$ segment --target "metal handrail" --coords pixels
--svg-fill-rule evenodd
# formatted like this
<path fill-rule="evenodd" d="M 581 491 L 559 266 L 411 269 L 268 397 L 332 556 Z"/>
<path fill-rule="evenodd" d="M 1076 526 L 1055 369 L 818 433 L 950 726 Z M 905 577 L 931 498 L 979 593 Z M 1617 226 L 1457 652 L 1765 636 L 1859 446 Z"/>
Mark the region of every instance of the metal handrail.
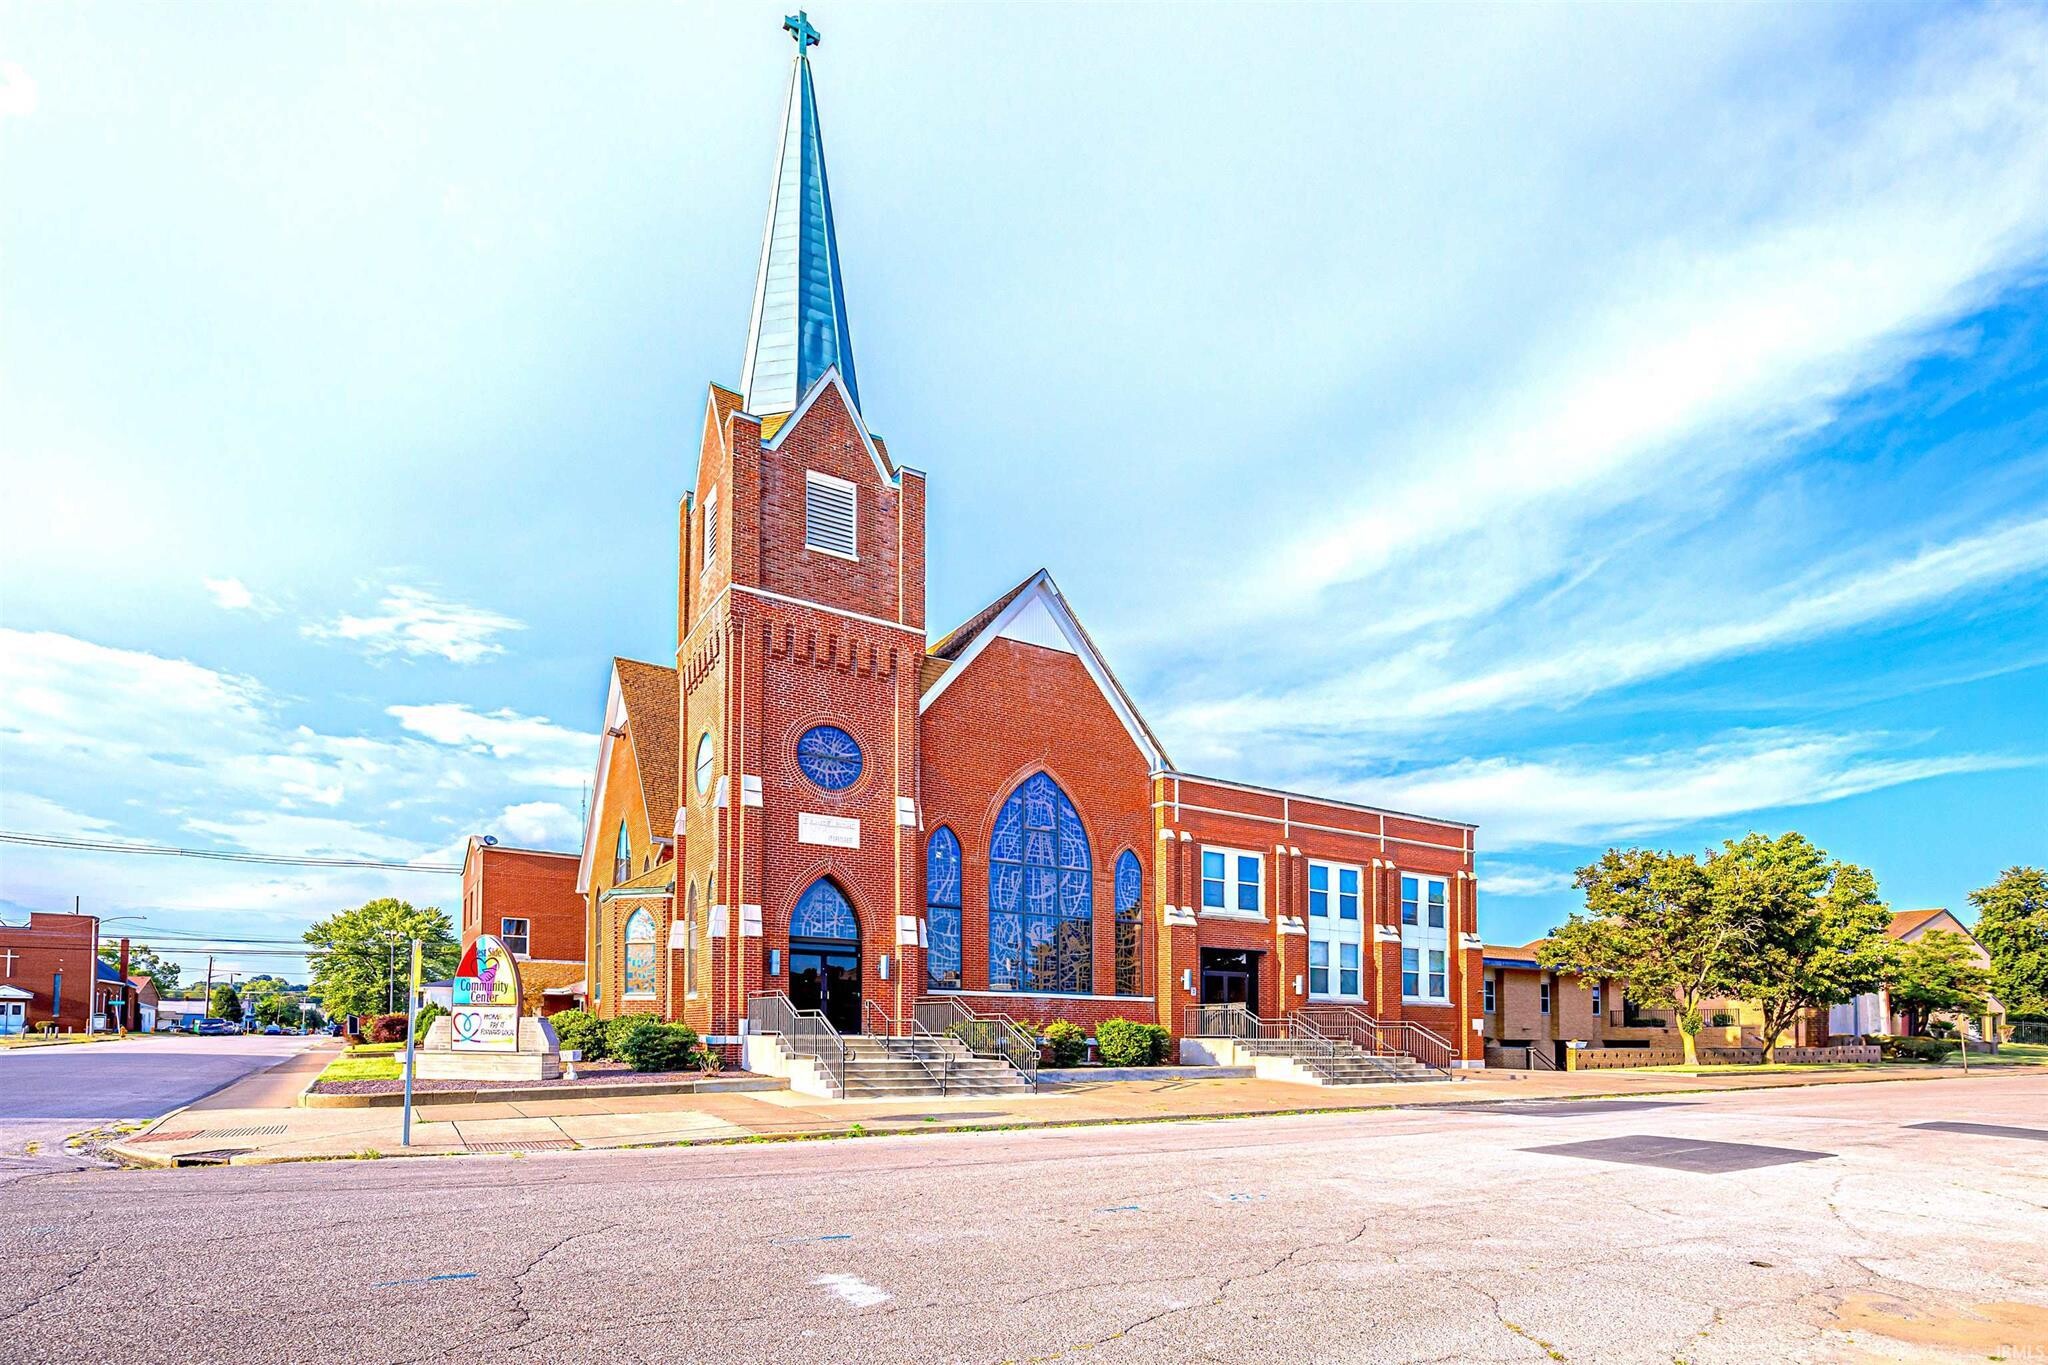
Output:
<path fill-rule="evenodd" d="M 1308 1015 L 1298 1011 L 1288 1019 L 1290 1037 L 1298 1042 L 1308 1043 L 1311 1052 L 1319 1056 L 1324 1065 L 1318 1069 L 1310 1059 L 1309 1064 L 1312 1070 L 1319 1070 L 1326 1080 L 1334 1079 L 1336 1071 L 1337 1042 L 1325 1035 Z M 1302 1052 L 1297 1048 L 1294 1055 L 1298 1062 L 1304 1060 Z"/>
<path fill-rule="evenodd" d="M 1426 1068 L 1448 1075 L 1458 1054 L 1447 1039 L 1422 1025 L 1407 1021 L 1380 1021 L 1355 1007 L 1335 1002 L 1319 1001 L 1302 1007 L 1296 1014 L 1313 1014 L 1319 1021 L 1318 1028 L 1328 1028 L 1333 1017 L 1344 1031 L 1348 1042 L 1374 1054 L 1383 1056 L 1406 1055 Z"/>
<path fill-rule="evenodd" d="M 1002 1058 L 1023 1076 L 1035 1092 L 1039 1087 L 1039 1045 L 1037 1039 L 1004 1013 L 977 1011 L 956 996 L 929 996 L 913 1004 L 913 1019 L 917 1028 L 934 1037 L 953 1037 L 962 1043 L 973 1056 Z"/>
<path fill-rule="evenodd" d="M 886 1037 L 896 1036 L 895 1022 L 877 1000 L 863 999 L 863 1023 L 867 1022 L 870 1010 L 881 1021 L 882 1027 L 877 1036 Z"/>
<path fill-rule="evenodd" d="M 834 1097 L 844 1098 L 847 1061 L 846 1043 L 821 1010 L 798 1010 L 786 995 L 779 992 L 764 992 L 753 995 L 748 1002 L 748 1027 L 750 1032 L 778 1034 L 792 1053 L 813 1060 L 826 1072 Z"/>

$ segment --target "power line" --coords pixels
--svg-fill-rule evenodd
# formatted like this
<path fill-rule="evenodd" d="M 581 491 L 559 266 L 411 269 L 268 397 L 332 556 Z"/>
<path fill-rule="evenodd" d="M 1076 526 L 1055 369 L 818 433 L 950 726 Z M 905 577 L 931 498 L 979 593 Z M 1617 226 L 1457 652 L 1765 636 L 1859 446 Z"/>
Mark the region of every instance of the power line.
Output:
<path fill-rule="evenodd" d="M 0 842 L 84 852 L 107 852 L 166 857 L 183 857 L 207 860 L 261 865 L 390 870 L 439 874 L 460 874 L 461 864 L 422 863 L 372 859 L 290 857 L 215 850 L 193 849 L 119 841 L 81 839 L 0 831 Z"/>

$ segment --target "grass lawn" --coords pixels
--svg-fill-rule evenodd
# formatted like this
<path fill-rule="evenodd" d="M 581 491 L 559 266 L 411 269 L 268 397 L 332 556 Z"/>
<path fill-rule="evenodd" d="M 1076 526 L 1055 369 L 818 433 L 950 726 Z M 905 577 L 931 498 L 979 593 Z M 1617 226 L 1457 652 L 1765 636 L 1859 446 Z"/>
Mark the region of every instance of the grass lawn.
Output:
<path fill-rule="evenodd" d="M 1969 1064 L 1972 1069 L 1982 1066 L 2048 1066 L 2048 1044 L 2003 1043 L 1996 1054 L 1983 1054 L 1972 1052 L 1969 1058 Z M 1952 1054 L 1941 1063 L 1960 1070 L 1963 1065 L 1959 1055 Z"/>
<path fill-rule="evenodd" d="M 329 1063 L 318 1079 L 322 1081 L 394 1080 L 402 1078 L 401 1059 L 402 1043 L 366 1044 L 349 1048 L 344 1055 Z"/>
<path fill-rule="evenodd" d="M 1884 1063 L 1837 1063 L 1712 1064 L 1675 1064 L 1625 1069 L 1631 1074 L 1649 1073 L 1718 1075 L 1723 1074 L 1761 1074 L 1882 1069 Z M 1574 1074 L 1598 1075 L 1598 1069 Z"/>

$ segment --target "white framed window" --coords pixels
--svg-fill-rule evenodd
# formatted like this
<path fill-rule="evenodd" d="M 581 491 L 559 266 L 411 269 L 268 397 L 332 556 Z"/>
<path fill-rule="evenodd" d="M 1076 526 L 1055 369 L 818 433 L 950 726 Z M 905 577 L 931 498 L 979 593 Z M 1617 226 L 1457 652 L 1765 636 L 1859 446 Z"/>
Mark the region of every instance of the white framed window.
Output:
<path fill-rule="evenodd" d="M 1308 890 L 1307 925 L 1312 965 L 1318 950 L 1334 970 L 1323 973 L 1320 984 L 1311 970 L 1310 998 L 1362 1000 L 1363 926 L 1361 912 L 1362 869 L 1358 866 L 1311 860 L 1307 868 Z"/>
<path fill-rule="evenodd" d="M 1552 1007 L 1552 985 L 1547 979 L 1539 983 L 1539 1012 L 1544 1015 L 1550 1015 Z"/>
<path fill-rule="evenodd" d="M 1202 850 L 1202 909 L 1204 913 L 1232 915 L 1263 916 L 1263 859 L 1261 855 L 1230 848 L 1204 846 Z"/>
<path fill-rule="evenodd" d="M 806 471 L 805 548 L 857 561 L 857 487 L 848 481 L 813 471 Z"/>
<path fill-rule="evenodd" d="M 1446 878 L 1418 873 L 1402 873 L 1400 879 L 1401 905 L 1401 939 L 1403 947 L 1403 999 L 1418 1003 L 1442 1003 L 1448 1001 L 1447 974 L 1449 947 L 1448 914 L 1448 883 Z"/>
<path fill-rule="evenodd" d="M 1482 1005 L 1483 1013 L 1490 1014 L 1494 1013 L 1496 1008 L 1496 982 L 1493 974 L 1489 973 L 1483 978 L 1482 989 Z"/>
<path fill-rule="evenodd" d="M 1591 984 L 1591 1008 L 1593 1016 L 1597 1021 L 1602 1013 L 1602 987 L 1598 982 Z"/>
<path fill-rule="evenodd" d="M 708 567 L 715 559 L 717 547 L 718 525 L 718 495 L 716 487 L 708 493 L 704 506 L 702 529 L 703 540 L 700 567 Z"/>
<path fill-rule="evenodd" d="M 1309 976 L 1309 989 L 1312 996 L 1328 995 L 1330 980 L 1330 943 L 1326 940 L 1311 939 L 1308 950 Z"/>
<path fill-rule="evenodd" d="M 499 936 L 508 950 L 516 958 L 525 958 L 529 955 L 530 921 L 524 918 L 502 917 Z"/>

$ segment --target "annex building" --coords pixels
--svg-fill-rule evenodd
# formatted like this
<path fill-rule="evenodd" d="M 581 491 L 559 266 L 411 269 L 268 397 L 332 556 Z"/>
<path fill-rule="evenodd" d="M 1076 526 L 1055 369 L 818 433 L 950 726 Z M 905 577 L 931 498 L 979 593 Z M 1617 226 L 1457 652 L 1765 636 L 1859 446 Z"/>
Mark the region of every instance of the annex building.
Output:
<path fill-rule="evenodd" d="M 1227 1006 L 1269 1022 L 1316 1010 L 1420 1026 L 1445 1049 L 1440 1065 L 1481 1065 L 1481 965 L 1472 825 L 1181 771 L 1046 570 L 1026 574 L 964 622 L 936 631 L 926 617 L 926 474 L 891 451 L 862 406 L 810 53 L 818 34 L 800 14 L 785 24 L 798 41 L 782 117 L 752 310 L 736 385 L 708 387 L 693 480 L 680 490 L 674 660 L 615 660 L 575 889 L 585 908 L 584 1004 L 604 1016 L 648 1011 L 736 1044 L 763 999 L 819 1015 L 841 1035 L 901 1032 L 921 1002 L 1039 1022 L 1062 1018 L 1089 1027 L 1116 1016 L 1198 1031 L 1191 1006 Z"/>

